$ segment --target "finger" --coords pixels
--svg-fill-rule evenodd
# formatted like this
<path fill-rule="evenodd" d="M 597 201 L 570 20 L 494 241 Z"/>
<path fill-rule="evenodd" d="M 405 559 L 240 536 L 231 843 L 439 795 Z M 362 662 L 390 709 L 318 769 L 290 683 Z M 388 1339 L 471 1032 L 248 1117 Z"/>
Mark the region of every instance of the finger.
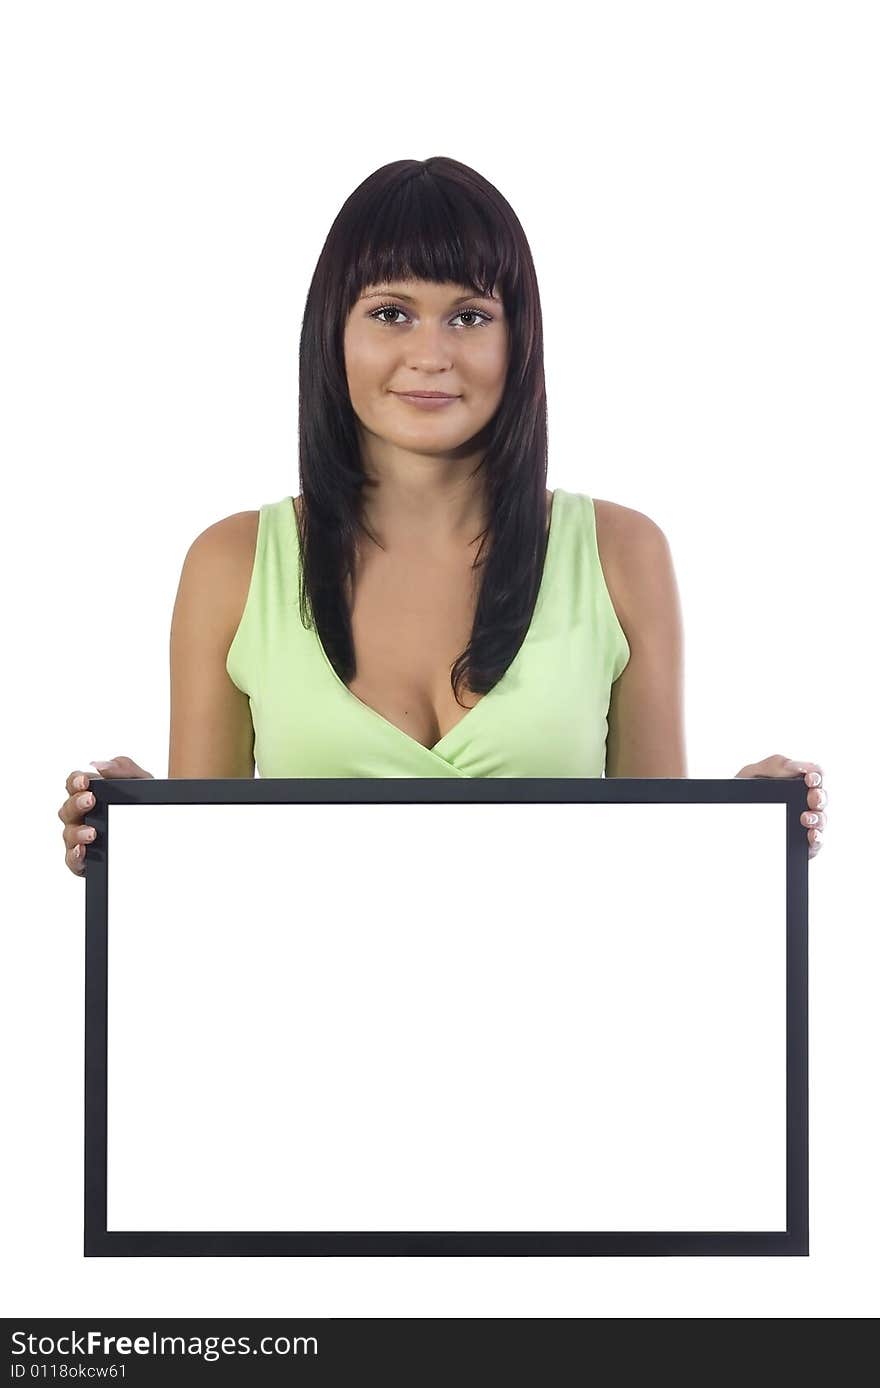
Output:
<path fill-rule="evenodd" d="M 58 817 L 66 824 L 72 824 L 81 823 L 84 815 L 94 808 L 95 802 L 95 797 L 92 791 L 88 790 L 72 795 L 63 803 L 58 812 Z"/>
<path fill-rule="evenodd" d="M 65 783 L 65 787 L 69 795 L 87 788 L 89 783 L 90 775 L 96 778 L 100 777 L 98 772 L 89 772 L 79 769 L 71 772 L 67 778 Z"/>
<path fill-rule="evenodd" d="M 805 811 L 800 817 L 800 822 L 806 827 L 824 830 L 826 823 L 826 818 L 823 812 L 813 813 Z"/>
<path fill-rule="evenodd" d="M 71 849 L 78 844 L 86 845 L 95 840 L 96 832 L 94 826 L 84 824 L 80 821 L 67 824 L 61 833 L 67 849 Z"/>
<path fill-rule="evenodd" d="M 825 808 L 828 802 L 827 793 L 823 788 L 813 788 L 808 791 L 807 796 L 807 804 L 814 810 Z"/>
<path fill-rule="evenodd" d="M 77 875 L 82 875 L 84 871 L 84 865 L 85 849 L 81 847 L 78 851 L 74 849 L 68 849 L 65 855 L 65 861 L 68 867 Z"/>

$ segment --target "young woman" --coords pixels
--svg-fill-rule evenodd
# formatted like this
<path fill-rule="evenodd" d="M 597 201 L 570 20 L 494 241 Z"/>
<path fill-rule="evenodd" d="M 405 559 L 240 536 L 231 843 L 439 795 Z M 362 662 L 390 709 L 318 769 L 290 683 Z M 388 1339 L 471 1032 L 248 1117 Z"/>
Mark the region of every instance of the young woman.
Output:
<path fill-rule="evenodd" d="M 663 530 L 642 512 L 576 492 L 547 489 L 547 429 L 541 307 L 532 256 L 518 217 L 497 189 L 461 162 L 439 157 L 390 163 L 366 179 L 348 198 L 331 227 L 310 285 L 301 333 L 299 428 L 301 493 L 223 519 L 199 534 L 186 554 L 172 618 L 169 778 L 285 777 L 460 776 L 686 777 L 682 621 L 672 559 Z M 820 767 L 775 756 L 743 768 L 737 776 L 806 776 L 810 857 L 818 850 L 825 821 Z M 67 865 L 81 876 L 90 830 L 83 828 L 90 773 L 73 771 L 61 810 Z M 103 775 L 150 776 L 127 757 L 94 764 Z"/>

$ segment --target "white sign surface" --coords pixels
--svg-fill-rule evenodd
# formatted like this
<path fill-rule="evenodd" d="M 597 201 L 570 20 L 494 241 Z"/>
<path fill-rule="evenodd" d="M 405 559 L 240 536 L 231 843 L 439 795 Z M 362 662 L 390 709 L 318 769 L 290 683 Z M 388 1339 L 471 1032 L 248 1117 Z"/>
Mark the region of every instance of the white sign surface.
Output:
<path fill-rule="evenodd" d="M 108 806 L 107 1231 L 192 1231 L 772 1231 L 786 1228 L 786 1080 L 785 805 L 773 804 L 278 803 Z"/>

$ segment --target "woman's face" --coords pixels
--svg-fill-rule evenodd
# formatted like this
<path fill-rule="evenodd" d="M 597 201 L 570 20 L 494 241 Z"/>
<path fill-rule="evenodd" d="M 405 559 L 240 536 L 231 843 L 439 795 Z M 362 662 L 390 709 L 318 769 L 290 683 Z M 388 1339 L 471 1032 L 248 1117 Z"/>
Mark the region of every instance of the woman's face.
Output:
<path fill-rule="evenodd" d="M 479 432 L 495 414 L 503 395 L 508 359 L 508 332 L 501 299 L 469 295 L 462 286 L 418 280 L 368 286 L 348 316 L 344 337 L 346 375 L 354 411 L 366 431 L 382 441 L 414 452 L 443 453 L 459 447 Z M 457 398 L 439 408 L 423 409 L 403 398 L 406 391 L 444 392 Z"/>

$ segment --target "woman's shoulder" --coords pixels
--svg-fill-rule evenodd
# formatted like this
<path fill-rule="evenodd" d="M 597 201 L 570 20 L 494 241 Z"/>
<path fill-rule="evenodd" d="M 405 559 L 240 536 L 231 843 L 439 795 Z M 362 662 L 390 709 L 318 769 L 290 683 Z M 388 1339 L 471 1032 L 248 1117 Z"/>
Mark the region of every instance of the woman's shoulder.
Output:
<path fill-rule="evenodd" d="M 612 541 L 637 540 L 661 529 L 652 518 L 640 511 L 609 500 L 593 497 L 592 501 L 596 520 L 597 533 L 600 528 Z"/>
<path fill-rule="evenodd" d="M 190 572 L 193 583 L 209 592 L 219 618 L 231 633 L 235 631 L 241 619 L 247 597 L 254 565 L 261 511 L 257 509 L 234 513 L 211 524 L 198 534 L 190 546 L 185 563 Z"/>
<path fill-rule="evenodd" d="M 250 569 L 254 561 L 260 516 L 260 509 L 234 513 L 209 525 L 194 540 L 190 551 L 201 565 L 215 574 L 225 572 L 232 573 L 243 567 Z"/>
<path fill-rule="evenodd" d="M 597 550 L 611 599 L 621 624 L 627 633 L 632 630 L 658 560 L 668 552 L 666 537 L 657 522 L 643 512 L 606 499 L 593 498 Z"/>

